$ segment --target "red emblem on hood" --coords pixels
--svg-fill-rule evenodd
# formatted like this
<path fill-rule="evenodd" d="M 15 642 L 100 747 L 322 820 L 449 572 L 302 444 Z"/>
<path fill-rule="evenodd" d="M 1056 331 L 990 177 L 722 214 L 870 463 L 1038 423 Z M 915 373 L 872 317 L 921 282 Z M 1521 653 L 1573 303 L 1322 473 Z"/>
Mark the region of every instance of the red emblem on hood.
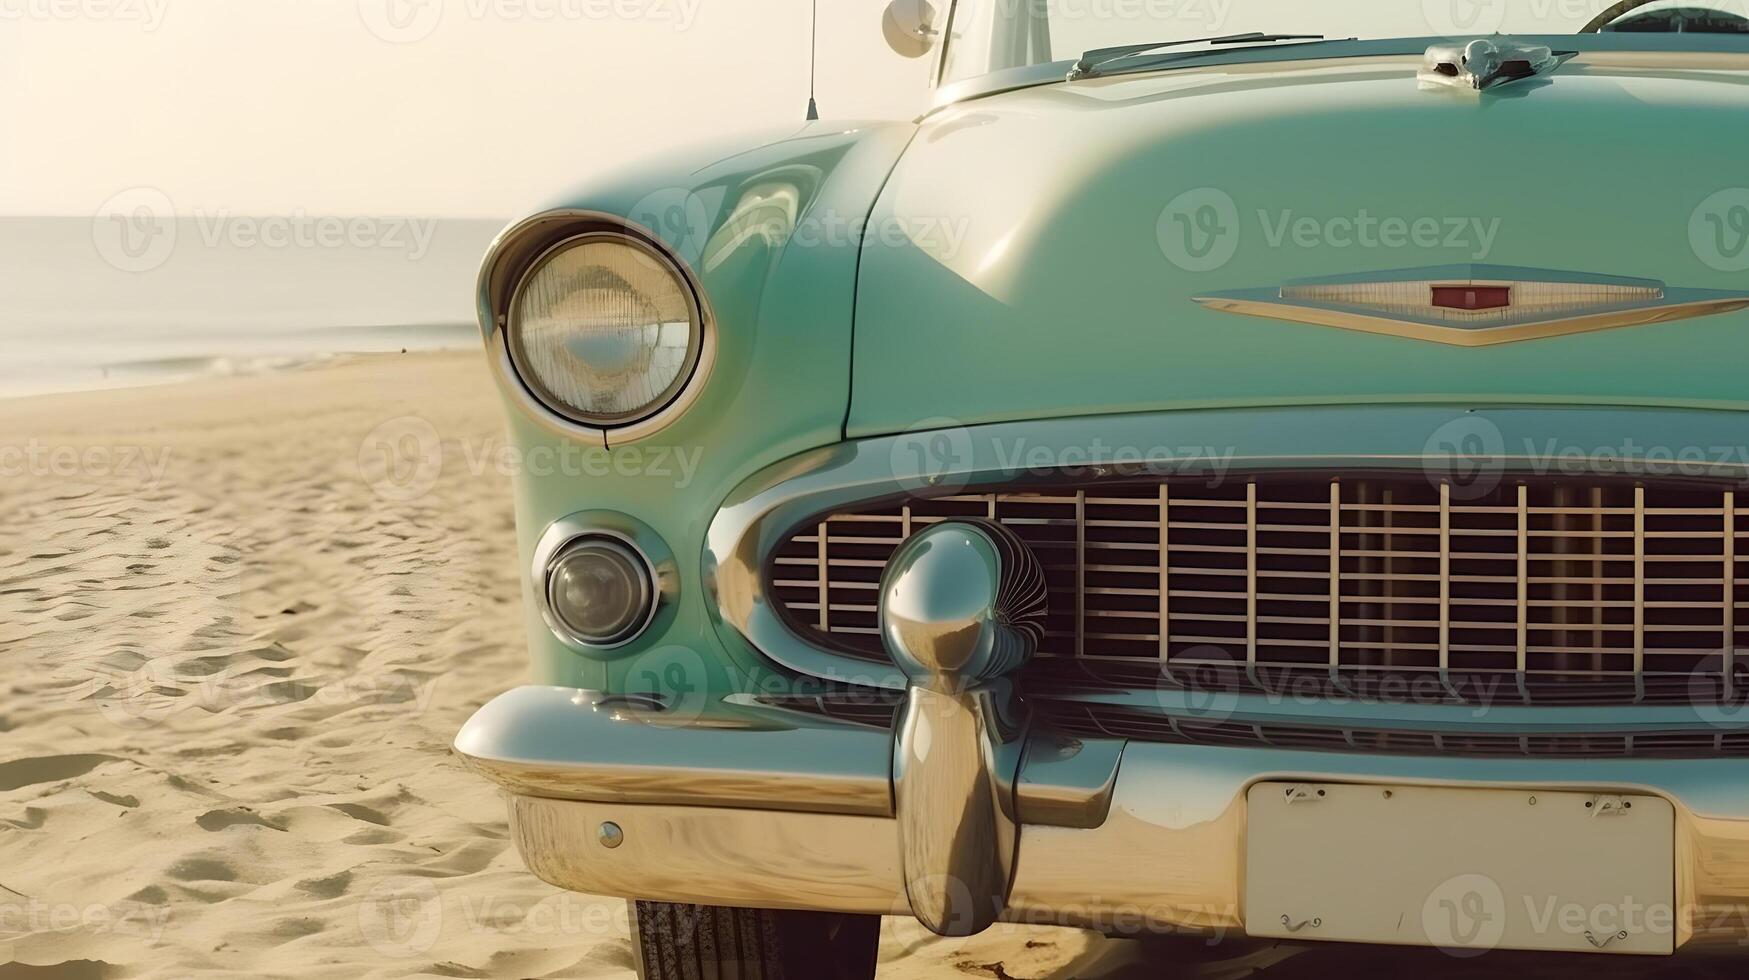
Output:
<path fill-rule="evenodd" d="M 1481 311 L 1507 308 L 1511 306 L 1511 286 L 1482 286 L 1465 284 L 1461 285 L 1434 285 L 1430 288 L 1432 293 L 1431 306 L 1466 311 Z"/>

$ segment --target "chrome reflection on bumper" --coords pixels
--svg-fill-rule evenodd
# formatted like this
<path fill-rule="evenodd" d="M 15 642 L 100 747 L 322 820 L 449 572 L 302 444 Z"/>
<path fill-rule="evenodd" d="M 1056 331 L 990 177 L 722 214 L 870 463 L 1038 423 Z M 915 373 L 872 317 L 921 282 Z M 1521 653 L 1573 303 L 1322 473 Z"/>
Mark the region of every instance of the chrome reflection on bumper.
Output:
<path fill-rule="evenodd" d="M 521 688 L 483 707 L 456 740 L 458 755 L 511 791 L 511 830 L 530 870 L 558 887 L 589 893 L 687 903 L 909 915 L 898 826 L 889 797 L 892 734 L 782 710 L 727 703 L 703 718 L 662 720 L 660 710 L 569 688 Z M 1115 933 L 1190 930 L 1244 930 L 1243 884 L 1248 787 L 1263 781 L 1498 788 L 1654 795 L 1670 801 L 1675 812 L 1677 947 L 1740 947 L 1749 942 L 1749 760 L 1563 760 L 1419 757 L 1111 741 L 1072 742 L 1037 733 L 1029 739 L 1015 787 L 1021 832 L 1003 920 L 1080 926 Z M 606 821 L 624 831 L 620 847 L 604 847 L 597 834 Z"/>
<path fill-rule="evenodd" d="M 890 818 L 689 806 L 611 804 L 514 795 L 510 801 L 511 832 L 530 871 L 552 885 L 585 893 L 691 904 L 910 915 L 901 879 L 895 821 Z M 599 844 L 596 829 L 610 821 L 622 828 L 623 843 L 612 850 Z"/>
<path fill-rule="evenodd" d="M 887 732 L 752 704 L 722 703 L 705 715 L 671 711 L 654 701 L 558 687 L 528 686 L 509 691 L 480 708 L 457 735 L 454 750 L 473 768 L 517 795 L 653 805 L 698 805 L 885 816 L 892 814 L 890 779 L 891 738 Z"/>
<path fill-rule="evenodd" d="M 1018 832 L 1014 787 L 1030 717 L 1010 677 L 1032 657 L 1041 636 L 1046 590 L 1044 574 L 1036 558 L 1012 531 L 994 523 L 949 521 L 916 532 L 896 550 L 880 583 L 879 603 L 886 650 L 908 677 L 906 698 L 896 717 L 893 780 L 902 868 L 912 913 L 939 935 L 964 936 L 979 933 L 997 919 L 1010 891 Z"/>

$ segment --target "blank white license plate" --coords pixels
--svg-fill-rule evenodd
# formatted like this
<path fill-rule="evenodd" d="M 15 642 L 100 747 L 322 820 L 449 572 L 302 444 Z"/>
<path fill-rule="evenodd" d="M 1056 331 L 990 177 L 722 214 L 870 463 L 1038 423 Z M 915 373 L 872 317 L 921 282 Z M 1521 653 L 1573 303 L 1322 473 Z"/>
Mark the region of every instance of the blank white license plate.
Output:
<path fill-rule="evenodd" d="M 1591 793 L 1276 782 L 1255 784 L 1248 793 L 1245 919 L 1247 933 L 1261 937 L 1437 946 L 1462 955 L 1498 948 L 1668 955 L 1674 950 L 1674 810 L 1659 797 Z"/>

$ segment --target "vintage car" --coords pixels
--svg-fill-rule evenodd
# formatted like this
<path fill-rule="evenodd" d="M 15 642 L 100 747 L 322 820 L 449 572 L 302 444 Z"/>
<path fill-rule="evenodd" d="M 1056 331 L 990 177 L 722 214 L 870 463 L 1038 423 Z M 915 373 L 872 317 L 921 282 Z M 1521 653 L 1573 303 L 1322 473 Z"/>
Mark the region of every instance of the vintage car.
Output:
<path fill-rule="evenodd" d="M 478 310 L 524 466 L 514 488 L 534 679 L 483 706 L 455 739 L 457 754 L 508 791 L 513 837 L 533 873 L 568 890 L 629 898 L 645 976 L 871 977 L 882 915 L 911 915 L 939 935 L 968 936 L 998 921 L 1074 925 L 1113 934 L 1182 933 L 1488 949 L 1654 954 L 1740 948 L 1749 935 L 1749 668 L 1735 642 L 1749 633 L 1749 522 L 1749 188 L 1749 22 L 1730 4 L 1513 4 L 1344 2 L 1130 5 L 1104 16 L 1098 3 L 900 0 L 885 18 L 895 48 L 934 59 L 934 102 L 913 122 L 818 123 L 663 157 L 580 190 L 505 230 L 484 260 Z"/>

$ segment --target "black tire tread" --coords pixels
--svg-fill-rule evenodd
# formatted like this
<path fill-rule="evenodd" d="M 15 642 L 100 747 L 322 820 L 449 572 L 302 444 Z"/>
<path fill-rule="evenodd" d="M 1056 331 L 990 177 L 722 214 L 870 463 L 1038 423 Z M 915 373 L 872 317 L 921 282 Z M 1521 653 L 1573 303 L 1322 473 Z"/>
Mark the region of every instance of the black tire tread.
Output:
<path fill-rule="evenodd" d="M 633 901 L 634 950 L 643 980 L 873 980 L 878 942 L 880 917 Z"/>

